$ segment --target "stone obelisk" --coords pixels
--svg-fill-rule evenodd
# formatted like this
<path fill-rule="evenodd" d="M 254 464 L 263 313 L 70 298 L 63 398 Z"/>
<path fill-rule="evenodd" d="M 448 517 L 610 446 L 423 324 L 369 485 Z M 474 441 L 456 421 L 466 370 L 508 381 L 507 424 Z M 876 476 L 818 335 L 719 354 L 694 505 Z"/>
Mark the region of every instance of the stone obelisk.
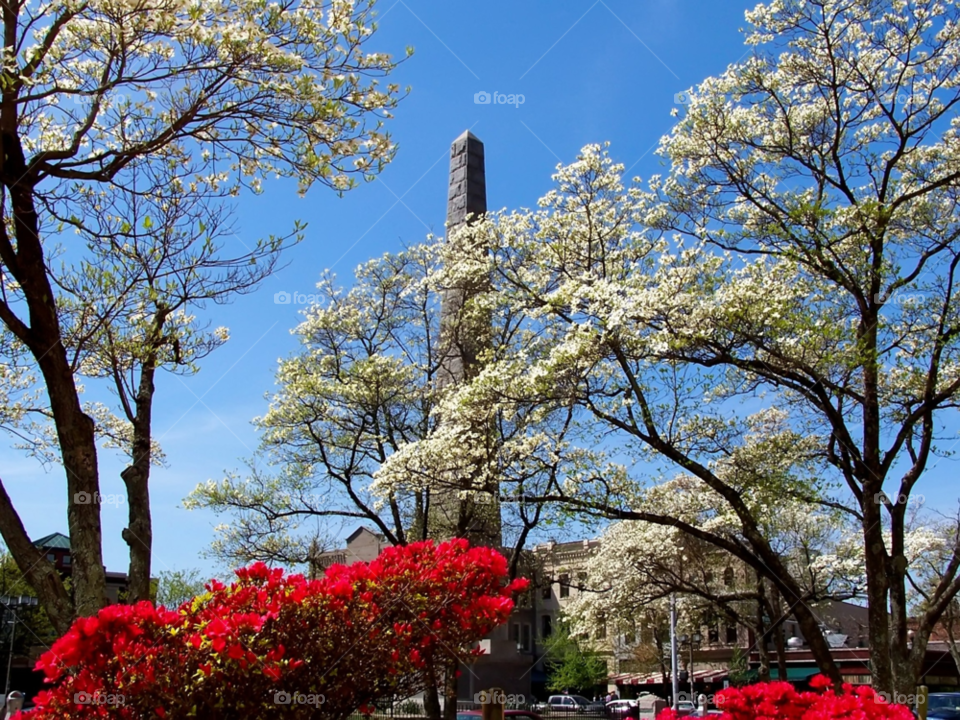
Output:
<path fill-rule="evenodd" d="M 479 216 L 487 211 L 486 196 L 484 146 L 482 142 L 468 130 L 452 142 L 451 150 L 450 174 L 446 225 L 448 232 L 465 222 L 470 215 Z"/>
<path fill-rule="evenodd" d="M 441 357 L 438 382 L 441 387 L 462 382 L 475 376 L 478 368 L 479 355 L 486 344 L 487 328 L 479 327 L 464 317 L 464 309 L 471 299 L 486 289 L 484 280 L 474 283 L 466 282 L 459 286 L 446 288 L 443 293 L 441 307 Z M 446 227 L 446 240 L 448 247 L 457 242 L 456 234 L 467 222 L 484 214 L 487 210 L 483 143 L 467 130 L 452 143 L 448 195 Z"/>
<path fill-rule="evenodd" d="M 489 289 L 489 277 L 470 279 L 443 291 L 441 307 L 440 353 L 437 383 L 440 388 L 467 382 L 476 377 L 491 339 L 491 319 L 470 306 L 471 300 Z M 488 480 L 479 480 L 479 467 L 476 473 L 469 471 L 431 493 L 430 514 L 434 537 L 465 537 L 475 544 L 499 547 L 502 543 L 500 515 L 496 485 Z M 458 253 L 458 231 L 487 211 L 484 154 L 483 142 L 467 130 L 452 143 L 446 225 L 446 241 L 453 254 Z M 492 428 L 484 426 L 478 434 L 489 437 L 491 445 L 494 441 Z M 477 491 L 479 483 L 485 492 L 464 495 L 463 490 Z M 477 252 L 474 248 L 463 252 Z"/>

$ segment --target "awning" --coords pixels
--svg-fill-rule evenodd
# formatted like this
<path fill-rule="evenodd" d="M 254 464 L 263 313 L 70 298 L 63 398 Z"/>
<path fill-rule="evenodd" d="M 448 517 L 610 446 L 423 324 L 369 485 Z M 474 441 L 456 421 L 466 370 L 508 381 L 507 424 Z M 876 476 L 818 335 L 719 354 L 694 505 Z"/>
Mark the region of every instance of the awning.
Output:
<path fill-rule="evenodd" d="M 785 680 L 793 682 L 807 680 L 821 671 L 817 668 L 788 667 Z M 770 671 L 771 680 L 780 680 L 779 668 L 773 667 Z"/>
<path fill-rule="evenodd" d="M 659 672 L 644 674 L 619 674 L 609 676 L 609 682 L 618 685 L 636 685 L 663 684 L 663 675 Z M 694 683 L 709 683 L 720 682 L 728 677 L 729 669 L 705 669 L 695 671 L 693 677 Z M 689 684 L 689 678 L 684 683 Z M 671 680 L 668 675 L 667 682 Z"/>

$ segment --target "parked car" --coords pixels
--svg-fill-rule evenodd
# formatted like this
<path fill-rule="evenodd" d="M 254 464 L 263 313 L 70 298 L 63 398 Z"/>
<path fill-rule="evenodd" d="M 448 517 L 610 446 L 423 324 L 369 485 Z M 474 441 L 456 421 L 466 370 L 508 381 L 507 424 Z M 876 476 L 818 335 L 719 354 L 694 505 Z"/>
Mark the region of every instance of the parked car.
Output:
<path fill-rule="evenodd" d="M 606 715 L 606 705 L 605 701 L 601 699 L 602 700 L 588 701 L 584 711 L 591 714 Z"/>
<path fill-rule="evenodd" d="M 614 700 L 606 704 L 606 713 L 611 720 L 638 720 L 640 715 L 640 709 L 637 700 Z"/>
<path fill-rule="evenodd" d="M 547 713 L 566 714 L 579 713 L 577 714 L 606 715 L 606 709 L 603 701 L 590 701 L 581 695 L 552 695 L 546 703 L 535 706 L 536 710 Z"/>
<path fill-rule="evenodd" d="M 543 720 L 542 716 L 535 712 L 524 710 L 514 710 L 508 709 L 504 711 L 505 718 L 514 718 L 517 720 Z M 459 711 L 457 714 L 457 720 L 476 720 L 482 716 L 482 711 L 478 710 L 471 710 L 467 711 Z"/>
<path fill-rule="evenodd" d="M 951 693 L 932 693 L 928 695 L 927 716 L 928 720 L 960 720 L 960 693 L 953 692 Z"/>

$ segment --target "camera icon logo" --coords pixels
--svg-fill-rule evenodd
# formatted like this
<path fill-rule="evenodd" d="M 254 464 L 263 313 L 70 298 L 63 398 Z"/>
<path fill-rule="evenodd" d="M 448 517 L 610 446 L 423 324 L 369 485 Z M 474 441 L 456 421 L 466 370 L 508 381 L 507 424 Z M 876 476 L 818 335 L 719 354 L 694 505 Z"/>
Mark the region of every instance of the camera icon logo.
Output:
<path fill-rule="evenodd" d="M 74 494 L 74 504 L 87 505 L 91 504 L 93 500 L 93 496 L 89 492 L 82 491 Z"/>
<path fill-rule="evenodd" d="M 480 91 L 474 94 L 474 104 L 490 104 L 492 99 L 491 94 L 486 91 Z"/>
<path fill-rule="evenodd" d="M 687 91 L 682 91 L 674 94 L 674 100 L 675 104 L 684 105 L 688 105 L 691 101 L 691 94 Z"/>
<path fill-rule="evenodd" d="M 81 705 L 89 705 L 93 703 L 93 694 L 83 691 L 74 694 L 74 703 Z"/>
<path fill-rule="evenodd" d="M 283 691 L 279 691 L 274 694 L 274 703 L 278 705 L 290 705 L 292 700 L 291 694 Z"/>
<path fill-rule="evenodd" d="M 291 296 L 289 292 L 285 291 L 280 291 L 274 294 L 274 304 L 290 304 L 291 300 Z"/>

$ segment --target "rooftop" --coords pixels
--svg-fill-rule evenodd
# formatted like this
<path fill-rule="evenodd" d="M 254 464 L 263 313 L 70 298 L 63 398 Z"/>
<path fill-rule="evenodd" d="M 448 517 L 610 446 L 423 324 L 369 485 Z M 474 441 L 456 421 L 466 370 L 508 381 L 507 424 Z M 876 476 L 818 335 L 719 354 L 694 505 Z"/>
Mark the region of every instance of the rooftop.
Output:
<path fill-rule="evenodd" d="M 70 538 L 62 533 L 56 532 L 34 541 L 35 546 L 42 549 L 61 549 L 70 550 Z"/>

